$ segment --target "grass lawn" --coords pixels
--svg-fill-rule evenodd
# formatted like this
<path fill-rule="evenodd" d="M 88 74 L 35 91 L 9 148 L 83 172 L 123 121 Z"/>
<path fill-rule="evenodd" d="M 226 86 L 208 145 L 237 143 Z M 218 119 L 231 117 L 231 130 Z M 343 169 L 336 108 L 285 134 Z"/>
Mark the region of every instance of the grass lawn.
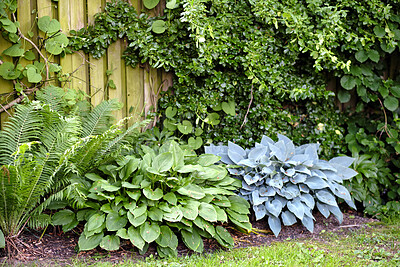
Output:
<path fill-rule="evenodd" d="M 153 257 L 149 257 L 142 261 L 135 259 L 124 259 L 117 263 L 107 262 L 107 258 L 102 258 L 95 263 L 90 263 L 82 259 L 73 260 L 73 266 L 177 266 L 208 266 L 212 267 L 235 266 L 400 266 L 400 219 L 389 223 L 369 224 L 360 229 L 352 230 L 348 230 L 344 229 L 336 232 L 321 232 L 318 238 L 299 240 L 287 240 L 283 242 L 277 242 L 267 246 L 240 248 L 229 251 L 219 251 L 211 254 L 186 256 L 175 259 L 157 259 Z"/>

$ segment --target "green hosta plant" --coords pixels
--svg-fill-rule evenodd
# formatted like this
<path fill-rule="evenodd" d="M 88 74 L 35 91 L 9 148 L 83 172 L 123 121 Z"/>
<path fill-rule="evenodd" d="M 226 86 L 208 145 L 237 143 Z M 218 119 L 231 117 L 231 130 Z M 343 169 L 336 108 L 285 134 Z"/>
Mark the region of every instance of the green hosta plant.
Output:
<path fill-rule="evenodd" d="M 61 210 L 53 215 L 53 223 L 62 225 L 65 231 L 70 229 L 77 225 L 79 221 L 86 222 L 78 243 L 80 250 L 89 250 L 98 246 L 107 250 L 117 250 L 120 246 L 121 239 L 128 240 L 142 252 L 146 251 L 150 243 L 155 242 L 160 256 L 177 256 L 178 237 L 180 237 L 188 248 L 197 252 L 203 252 L 203 244 L 202 237 L 216 239 L 223 247 L 232 248 L 234 244 L 233 239 L 223 225 L 229 220 L 238 227 L 251 231 L 251 225 L 248 218 L 249 204 L 233 192 L 241 187 L 241 182 L 229 176 L 227 170 L 223 166 L 213 164 L 221 160 L 218 156 L 206 154 L 198 156 L 184 146 L 180 146 L 174 141 L 169 141 L 160 147 L 152 148 L 143 145 L 140 150 L 140 154 L 120 155 L 115 157 L 115 161 L 99 167 L 97 172 L 89 173 L 80 178 L 82 194 L 87 197 L 86 208 L 79 210 L 76 214 L 72 211 L 67 209 Z"/>
<path fill-rule="evenodd" d="M 299 219 L 308 230 L 312 232 L 314 225 L 312 212 L 315 207 L 327 218 L 332 212 L 341 224 L 343 216 L 336 201 L 336 197 L 343 199 L 352 207 L 356 208 L 347 189 L 342 185 L 343 181 L 351 178 L 358 173 L 348 167 L 353 163 L 354 159 L 349 157 L 337 157 L 327 161 L 318 159 L 318 144 L 308 144 L 296 147 L 290 139 L 282 135 L 278 135 L 279 140 L 275 142 L 268 137 L 263 136 L 261 142 L 256 144 L 254 148 L 246 150 L 231 142 L 226 146 L 213 146 L 205 147 L 206 153 L 210 153 L 221 157 L 221 161 L 232 166 L 228 171 L 243 183 L 238 195 L 251 202 L 257 221 L 268 215 L 269 226 L 276 236 L 280 233 L 282 223 L 286 226 L 293 225 Z"/>

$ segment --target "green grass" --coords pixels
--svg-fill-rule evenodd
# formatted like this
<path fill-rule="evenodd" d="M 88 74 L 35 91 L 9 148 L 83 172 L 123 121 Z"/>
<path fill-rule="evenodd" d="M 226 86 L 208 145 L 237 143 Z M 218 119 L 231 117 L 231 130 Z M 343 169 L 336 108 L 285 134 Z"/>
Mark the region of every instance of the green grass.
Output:
<path fill-rule="evenodd" d="M 152 256 L 142 260 L 137 258 L 123 259 L 118 263 L 111 263 L 104 255 L 98 258 L 77 258 L 71 261 L 71 265 L 76 267 L 91 266 L 109 267 L 110 266 L 168 266 L 173 267 L 184 266 L 193 267 L 197 266 L 201 267 L 206 266 L 214 267 L 243 266 L 336 266 L 400 266 L 400 221 L 396 221 L 388 224 L 381 224 L 367 225 L 361 229 L 351 230 L 343 230 L 336 232 L 331 232 L 325 231 L 321 232 L 318 238 L 299 240 L 288 240 L 281 242 L 276 242 L 268 246 L 252 247 L 235 249 L 228 251 L 219 251 L 211 254 L 195 255 L 180 257 L 176 259 L 158 259 Z M 52 266 L 57 265 L 52 262 Z"/>

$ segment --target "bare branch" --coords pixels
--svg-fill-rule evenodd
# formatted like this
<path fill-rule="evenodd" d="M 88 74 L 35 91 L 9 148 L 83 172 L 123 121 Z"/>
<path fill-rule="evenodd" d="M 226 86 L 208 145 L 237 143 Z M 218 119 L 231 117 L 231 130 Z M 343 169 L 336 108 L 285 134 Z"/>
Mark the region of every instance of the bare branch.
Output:
<path fill-rule="evenodd" d="M 251 93 L 250 100 L 247 111 L 244 118 L 243 122 L 240 128 L 241 130 L 242 128 L 246 123 L 247 119 L 247 116 L 249 112 L 253 99 L 253 85 L 252 83 L 251 89 Z"/>

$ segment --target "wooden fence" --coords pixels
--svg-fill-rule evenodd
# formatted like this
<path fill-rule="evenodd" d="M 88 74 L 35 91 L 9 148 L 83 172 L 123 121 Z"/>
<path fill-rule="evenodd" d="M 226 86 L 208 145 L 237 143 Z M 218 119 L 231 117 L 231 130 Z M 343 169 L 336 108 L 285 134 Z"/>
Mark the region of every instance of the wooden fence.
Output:
<path fill-rule="evenodd" d="M 71 75 L 67 82 L 60 85 L 65 87 L 82 90 L 90 96 L 93 105 L 99 104 L 104 99 L 116 98 L 124 105 L 123 109 L 114 113 L 117 119 L 137 114 L 143 111 L 148 111 L 151 106 L 156 106 L 156 95 L 160 88 L 165 90 L 172 83 L 170 75 L 160 70 L 152 69 L 145 66 L 134 68 L 127 66 L 121 56 L 127 44 L 121 39 L 109 46 L 106 55 L 99 59 L 95 59 L 79 51 L 64 57 L 58 57 L 50 59 L 62 65 L 63 73 L 70 73 Z M 28 31 L 32 31 L 34 35 L 32 39 L 36 41 L 40 37 L 36 25 L 37 17 L 49 16 L 59 20 L 63 32 L 68 35 L 70 30 L 77 30 L 93 23 L 94 15 L 104 9 L 106 0 L 61 0 L 56 2 L 49 0 L 18 0 L 17 19 L 20 23 L 20 28 L 23 34 L 27 36 Z M 0 94 L 8 93 L 13 91 L 13 83 L 0 78 Z M 142 0 L 131 0 L 132 5 L 140 12 L 143 8 Z M 0 52 L 12 45 L 3 39 L 0 34 Z M 150 12 L 162 12 L 162 7 L 166 3 L 162 1 L 156 9 Z M 110 88 L 107 84 L 108 79 L 114 81 L 116 88 Z M 1 116 L 2 123 L 7 117 L 7 113 L 2 111 Z M 112 70 L 111 76 L 107 77 L 106 70 Z M 6 62 L 12 58 L 4 58 Z"/>

